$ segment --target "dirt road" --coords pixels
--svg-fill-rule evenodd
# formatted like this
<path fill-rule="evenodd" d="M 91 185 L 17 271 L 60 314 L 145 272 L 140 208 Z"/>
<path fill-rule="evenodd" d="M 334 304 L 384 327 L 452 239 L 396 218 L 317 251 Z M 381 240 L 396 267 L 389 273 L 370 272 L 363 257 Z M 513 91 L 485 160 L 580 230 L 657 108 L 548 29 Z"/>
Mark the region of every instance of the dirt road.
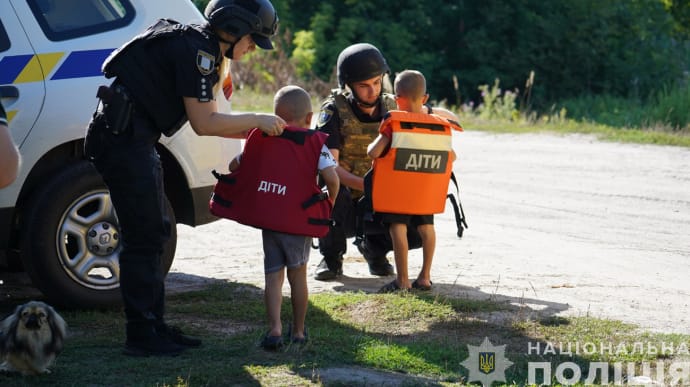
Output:
<path fill-rule="evenodd" d="M 617 319 L 655 331 L 690 333 L 690 149 L 600 142 L 589 136 L 577 135 L 560 136 L 541 134 L 511 135 L 468 131 L 455 136 L 455 148 L 460 156 L 454 167 L 461 184 L 461 196 L 470 227 L 461 240 L 457 238 L 451 208 L 437 218 L 438 245 L 432 272 L 435 292 L 456 296 L 505 301 L 521 308 L 520 318 L 536 315 L 589 316 Z M 170 290 L 181 290 L 211 279 L 224 279 L 263 286 L 260 231 L 222 220 L 199 228 L 180 227 L 178 253 L 168 281 Z M 389 279 L 370 276 L 365 263 L 354 246 L 350 245 L 344 267 L 345 276 L 333 282 L 308 281 L 312 292 L 353 290 L 375 291 Z M 421 263 L 421 252 L 415 249 L 410 256 L 410 273 L 415 276 Z M 321 258 L 314 249 L 311 256 L 310 273 Z M 499 314 L 487 318 L 507 318 Z"/>

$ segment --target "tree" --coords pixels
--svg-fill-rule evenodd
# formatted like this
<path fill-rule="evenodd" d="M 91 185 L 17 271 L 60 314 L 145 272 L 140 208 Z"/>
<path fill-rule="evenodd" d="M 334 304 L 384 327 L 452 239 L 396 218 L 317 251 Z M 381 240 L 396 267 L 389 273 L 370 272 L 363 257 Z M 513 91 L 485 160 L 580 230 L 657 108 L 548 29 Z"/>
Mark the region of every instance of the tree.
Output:
<path fill-rule="evenodd" d="M 274 0 L 274 5 L 280 17 L 281 45 L 302 78 L 335 84 L 335 68 L 337 57 L 342 49 L 357 42 L 367 42 L 379 47 L 394 73 L 410 67 L 426 74 L 431 99 L 457 105 L 470 99 L 479 100 L 478 86 L 492 84 L 497 78 L 506 90 L 522 89 L 531 71 L 536 76 L 531 98 L 536 108 L 546 108 L 560 99 L 586 94 L 607 94 L 644 98 L 663 85 L 677 82 L 688 69 L 689 53 L 690 0 L 628 0 L 610 1 L 588 0 L 529 0 L 517 1 L 499 0 L 473 1 L 453 0 L 401 1 L 362 0 Z M 194 0 L 202 10 L 207 0 Z"/>

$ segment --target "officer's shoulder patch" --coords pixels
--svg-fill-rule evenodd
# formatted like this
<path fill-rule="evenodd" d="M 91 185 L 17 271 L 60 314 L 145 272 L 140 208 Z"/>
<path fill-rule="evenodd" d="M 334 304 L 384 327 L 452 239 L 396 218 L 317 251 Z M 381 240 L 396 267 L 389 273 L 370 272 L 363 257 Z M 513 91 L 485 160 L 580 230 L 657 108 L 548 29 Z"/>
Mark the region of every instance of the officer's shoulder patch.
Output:
<path fill-rule="evenodd" d="M 200 73 L 205 76 L 210 74 L 215 68 L 215 57 L 211 54 L 207 52 L 202 50 L 198 50 L 197 55 L 196 61 L 197 67 Z"/>
<path fill-rule="evenodd" d="M 319 115 L 318 120 L 317 126 L 320 127 L 324 126 L 330 120 L 334 113 L 334 108 L 332 104 L 327 104 L 323 106 Z"/>

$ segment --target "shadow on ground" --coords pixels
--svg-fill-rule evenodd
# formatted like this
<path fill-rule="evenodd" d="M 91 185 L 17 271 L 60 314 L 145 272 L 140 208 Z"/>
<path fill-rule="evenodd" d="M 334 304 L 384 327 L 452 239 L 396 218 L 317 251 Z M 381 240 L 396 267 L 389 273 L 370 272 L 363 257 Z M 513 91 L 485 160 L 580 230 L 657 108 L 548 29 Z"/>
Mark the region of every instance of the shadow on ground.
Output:
<path fill-rule="evenodd" d="M 181 370 L 214 369 L 195 376 L 194 383 L 204 385 L 284 385 L 318 383 L 325 385 L 374 385 L 381 386 L 462 384 L 472 375 L 460 364 L 471 358 L 470 346 L 479 346 L 486 338 L 497 348 L 505 344 L 505 358 L 516 364 L 504 371 L 508 383 L 526 384 L 527 375 L 526 353 L 529 347 L 546 345 L 516 326 L 515 322 L 532 319 L 550 319 L 559 321 L 555 316 L 569 306 L 535 299 L 517 298 L 482 292 L 475 288 L 454 284 L 435 283 L 431 292 L 414 292 L 389 297 L 415 297 L 427 303 L 447 302 L 454 307 L 454 316 L 427 324 L 413 323 L 414 318 L 387 321 L 383 319 L 373 324 L 359 323 L 357 314 L 366 314 L 375 321 L 379 317 L 375 302 L 369 305 L 369 296 L 364 295 L 364 301 L 355 305 L 347 305 L 336 311 L 310 303 L 307 319 L 310 341 L 303 347 L 288 346 L 279 352 L 267 352 L 258 346 L 266 328 L 263 306 L 263 289 L 253 285 L 173 272 L 168 276 L 168 319 L 202 336 L 205 346 L 173 360 L 148 360 L 136 365 L 120 353 L 124 335 L 124 320 L 120 308 L 108 311 L 106 317 L 86 311 L 68 311 L 66 317 L 74 333 L 49 379 L 54 383 L 67 382 L 87 366 L 94 371 L 80 380 L 85 383 L 102 383 L 98 375 L 123 373 L 133 380 L 167 380 Z M 41 296 L 19 277 L 17 281 L 4 281 L 1 312 L 9 311 L 19 304 Z M 335 293 L 356 292 L 376 292 L 384 279 L 341 277 Z M 433 376 L 414 374 L 415 365 L 404 362 L 395 367 L 387 357 L 395 356 L 395 351 L 402 351 L 424 367 L 434 369 Z M 0 375 L 0 385 L 24 385 L 27 380 Z M 285 298 L 283 306 L 283 322 L 291 319 L 289 299 Z M 382 358 L 371 357 L 372 348 L 380 348 Z M 97 345 L 91 343 L 94 335 L 104 335 Z M 588 364 L 584 359 L 568 358 L 579 364 Z M 90 358 L 100 359 L 98 363 L 86 364 Z M 257 368 L 270 368 L 271 372 L 257 371 Z M 105 318 L 108 324 L 96 321 Z M 156 367 L 153 375 L 150 366 Z M 440 350 L 428 350 L 437 346 Z"/>

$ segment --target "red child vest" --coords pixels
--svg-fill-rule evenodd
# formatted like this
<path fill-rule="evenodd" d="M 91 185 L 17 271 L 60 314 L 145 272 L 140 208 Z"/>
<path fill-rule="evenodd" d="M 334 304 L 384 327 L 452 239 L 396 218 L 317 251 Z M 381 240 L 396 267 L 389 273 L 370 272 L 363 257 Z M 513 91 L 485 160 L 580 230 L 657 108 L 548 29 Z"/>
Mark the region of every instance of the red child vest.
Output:
<path fill-rule="evenodd" d="M 319 237 L 325 236 L 329 231 L 331 208 L 327 194 L 321 191 L 317 184 L 318 163 L 322 147 L 328 135 L 317 131 L 286 126 L 281 136 L 274 137 L 266 136 L 258 129 L 251 130 L 246 141 L 239 168 L 230 174 L 221 175 L 213 171 L 218 180 L 209 204 L 211 213 L 216 216 L 233 220 L 249 226 L 292 234 Z"/>
<path fill-rule="evenodd" d="M 413 113 L 396 110 L 389 112 L 384 118 L 381 127 L 388 125 L 392 128 L 392 136 L 389 150 L 381 157 L 373 161 L 372 194 L 373 210 L 379 212 L 418 215 L 436 214 L 444 211 L 450 177 L 452 170 L 452 129 L 462 131 L 461 127 L 458 123 L 433 114 Z"/>

